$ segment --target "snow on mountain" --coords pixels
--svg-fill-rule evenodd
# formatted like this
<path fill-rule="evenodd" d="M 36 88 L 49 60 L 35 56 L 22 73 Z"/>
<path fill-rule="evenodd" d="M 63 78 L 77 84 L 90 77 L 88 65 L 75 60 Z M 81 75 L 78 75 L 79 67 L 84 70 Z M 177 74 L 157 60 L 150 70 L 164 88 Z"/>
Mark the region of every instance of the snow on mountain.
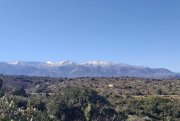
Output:
<path fill-rule="evenodd" d="M 63 61 L 57 62 L 47 61 L 46 63 L 50 66 L 63 66 L 77 64 L 74 62 L 70 61 L 66 60 L 68 61 Z"/>
<path fill-rule="evenodd" d="M 18 61 L 14 61 L 12 62 L 7 62 L 7 64 L 12 65 L 16 65 L 20 62 Z"/>
<path fill-rule="evenodd" d="M 83 64 L 83 65 L 87 65 L 100 66 L 109 66 L 113 64 L 112 62 L 101 61 L 95 60 L 96 61 L 91 61 L 84 63 Z"/>
<path fill-rule="evenodd" d="M 8 65 L 19 67 L 17 66 L 22 66 L 27 67 L 25 66 L 34 67 L 40 67 L 45 66 L 45 63 L 43 62 L 37 62 L 33 61 L 29 62 L 23 61 L 15 61 L 13 62 L 7 62 L 7 64 L 10 64 Z"/>
<path fill-rule="evenodd" d="M 14 61 L 10 62 L 7 62 L 7 64 L 14 65 L 25 65 L 30 63 L 31 62 L 19 61 Z"/>

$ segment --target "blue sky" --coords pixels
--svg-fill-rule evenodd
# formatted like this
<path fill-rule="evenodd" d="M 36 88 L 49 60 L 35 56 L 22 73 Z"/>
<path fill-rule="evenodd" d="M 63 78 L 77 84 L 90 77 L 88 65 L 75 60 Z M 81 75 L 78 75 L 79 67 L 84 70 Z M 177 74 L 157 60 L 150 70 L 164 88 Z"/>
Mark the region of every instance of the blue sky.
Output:
<path fill-rule="evenodd" d="M 163 67 L 180 73 L 180 0 L 102 0 L 0 0 L 0 61 L 13 61 L 17 60 L 32 61 L 46 61 L 50 60 L 54 61 L 67 60 L 71 60 L 77 62 L 83 62 L 91 60 L 100 60 L 116 62 L 122 62 L 134 65 L 141 65 L 153 67 Z"/>

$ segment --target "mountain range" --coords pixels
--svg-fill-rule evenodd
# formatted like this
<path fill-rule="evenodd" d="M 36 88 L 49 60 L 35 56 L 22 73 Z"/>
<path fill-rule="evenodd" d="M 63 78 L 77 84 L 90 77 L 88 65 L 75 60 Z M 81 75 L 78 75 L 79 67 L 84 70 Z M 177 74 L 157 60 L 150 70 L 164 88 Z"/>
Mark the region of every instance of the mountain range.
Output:
<path fill-rule="evenodd" d="M 176 77 L 180 77 L 180 74 L 178 73 L 173 72 L 167 69 L 161 68 L 154 68 L 139 66 L 135 66 L 122 63 L 116 63 L 101 61 L 93 61 L 82 63 L 77 63 L 70 61 L 50 62 L 52 61 L 44 62 L 33 62 L 18 61 L 14 62 L 0 62 L 0 72 L 1 74 L 10 75 L 18 75 L 39 76 L 60 77 L 110 77 L 131 76 L 137 77 L 154 78 L 161 78 Z"/>

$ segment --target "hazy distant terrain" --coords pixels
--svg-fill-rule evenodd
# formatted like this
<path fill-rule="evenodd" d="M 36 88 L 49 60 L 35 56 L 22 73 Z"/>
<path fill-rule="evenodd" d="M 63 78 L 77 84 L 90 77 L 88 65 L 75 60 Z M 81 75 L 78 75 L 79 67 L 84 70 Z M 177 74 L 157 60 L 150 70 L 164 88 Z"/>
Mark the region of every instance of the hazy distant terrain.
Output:
<path fill-rule="evenodd" d="M 0 73 L 8 75 L 24 75 L 33 76 L 37 76 L 64 77 L 112 77 L 129 76 L 140 77 L 157 78 L 178 77 L 180 77 L 180 74 L 176 73 L 173 72 L 167 69 L 161 68 L 157 68 L 157 69 L 146 67 L 138 66 L 134 66 L 126 64 L 120 63 L 116 63 L 100 61 L 92 61 L 84 63 L 79 64 L 74 62 L 69 61 L 53 62 L 47 61 L 49 62 L 30 62 L 16 61 L 18 62 L 13 62 L 9 63 L 5 62 L 0 62 Z"/>

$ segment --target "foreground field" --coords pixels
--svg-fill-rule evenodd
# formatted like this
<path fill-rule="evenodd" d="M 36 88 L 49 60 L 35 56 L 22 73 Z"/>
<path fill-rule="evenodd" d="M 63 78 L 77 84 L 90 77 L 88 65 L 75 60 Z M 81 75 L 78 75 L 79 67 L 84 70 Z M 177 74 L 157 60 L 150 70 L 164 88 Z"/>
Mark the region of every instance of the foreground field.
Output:
<path fill-rule="evenodd" d="M 56 78 L 38 77 L 16 76 L 7 76 L 1 75 L 0 78 L 1 98 L 0 99 L 0 116 L 1 120 L 8 121 L 12 120 L 19 121 L 30 121 L 28 120 L 35 121 L 122 121 L 166 121 L 180 121 L 180 80 L 176 79 L 163 80 L 138 78 L 131 77 L 111 78 L 89 78 L 87 77 L 67 79 L 69 78 Z"/>

